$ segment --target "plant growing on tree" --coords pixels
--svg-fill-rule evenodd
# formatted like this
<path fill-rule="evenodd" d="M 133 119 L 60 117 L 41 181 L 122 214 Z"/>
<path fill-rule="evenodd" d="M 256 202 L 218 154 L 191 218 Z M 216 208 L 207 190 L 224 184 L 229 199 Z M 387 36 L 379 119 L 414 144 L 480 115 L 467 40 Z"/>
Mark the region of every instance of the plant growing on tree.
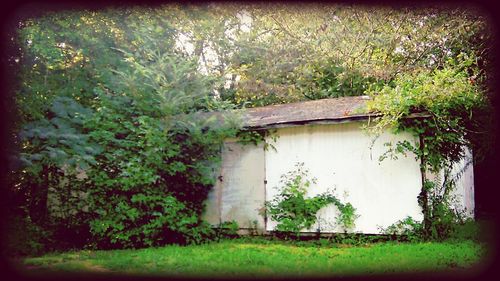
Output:
<path fill-rule="evenodd" d="M 342 226 L 345 231 L 353 228 L 357 217 L 355 208 L 349 203 L 343 203 L 331 192 L 327 192 L 311 197 L 307 197 L 307 191 L 311 184 L 316 183 L 316 179 L 309 179 L 309 171 L 304 168 L 304 163 L 297 163 L 295 169 L 283 175 L 281 180 L 282 186 L 278 195 L 270 201 L 265 202 L 266 211 L 269 217 L 278 222 L 275 231 L 292 233 L 299 237 L 301 229 L 309 229 L 316 222 L 317 218 L 316 214 L 322 208 L 330 204 L 334 204 L 338 209 L 340 214 L 337 220 L 337 224 Z"/>

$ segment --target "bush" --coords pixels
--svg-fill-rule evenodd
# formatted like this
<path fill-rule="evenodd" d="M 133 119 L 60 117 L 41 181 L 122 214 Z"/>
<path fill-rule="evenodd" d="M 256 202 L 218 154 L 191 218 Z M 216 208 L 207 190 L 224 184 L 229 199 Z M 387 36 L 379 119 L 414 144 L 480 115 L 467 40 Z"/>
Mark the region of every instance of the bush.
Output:
<path fill-rule="evenodd" d="M 303 167 L 304 163 L 296 163 L 296 169 L 282 176 L 281 182 L 283 185 L 280 189 L 280 193 L 272 200 L 266 202 L 266 207 L 270 217 L 278 223 L 275 230 L 284 234 L 291 233 L 299 237 L 301 230 L 310 228 L 317 220 L 316 214 L 322 208 L 330 204 L 334 204 L 341 213 L 336 222 L 346 230 L 354 227 L 354 222 L 357 217 L 355 213 L 355 208 L 349 203 L 344 204 L 330 192 L 326 192 L 322 194 L 312 197 L 306 197 L 307 190 L 313 182 L 315 184 L 315 179 L 309 179 L 308 176 L 309 171 Z"/>
<path fill-rule="evenodd" d="M 472 240 L 476 241 L 480 240 L 481 236 L 481 225 L 477 222 L 471 219 L 469 219 L 464 222 L 464 223 L 456 225 L 450 235 L 448 239 L 451 240 L 456 240 L 460 241 L 467 240 Z"/>
<path fill-rule="evenodd" d="M 442 202 L 441 203 L 432 205 L 432 215 L 430 221 L 430 239 L 433 240 L 438 240 L 438 241 L 446 239 L 453 233 L 456 226 L 460 224 L 462 220 L 446 203 Z"/>
<path fill-rule="evenodd" d="M 423 237 L 423 232 L 422 223 L 418 221 L 415 221 L 412 217 L 408 216 L 402 220 L 400 220 L 391 225 L 386 228 L 381 228 L 381 230 L 384 234 L 391 235 L 392 239 L 397 240 L 403 239 L 412 242 L 422 241 Z"/>
<path fill-rule="evenodd" d="M 86 184 L 89 195 L 92 217 L 90 221 L 90 229 L 99 248 L 112 248 L 158 246 L 168 243 L 182 244 L 199 242 L 212 235 L 210 228 L 202 220 L 203 204 L 214 182 L 213 171 L 219 159 L 220 147 L 224 138 L 234 134 L 236 130 L 229 126 L 222 126 L 214 120 L 200 119 L 188 114 L 179 115 L 175 120 L 168 120 L 153 116 L 161 111 L 159 105 L 149 104 L 146 92 L 139 100 L 148 104 L 142 105 L 134 98 L 108 93 L 98 92 L 103 109 L 97 112 L 85 125 L 89 132 L 90 140 L 97 143 L 104 148 L 102 153 L 96 157 L 97 165 L 88 172 L 89 179 Z"/>
<path fill-rule="evenodd" d="M 218 225 L 218 226 L 215 230 L 215 234 L 214 238 L 218 240 L 225 238 L 235 238 L 239 237 L 238 230 L 239 230 L 239 226 L 237 222 L 233 220 L 234 221 L 230 221 L 224 222 Z"/>
<path fill-rule="evenodd" d="M 422 222 L 416 221 L 410 216 L 393 224 L 386 228 L 381 229 L 384 234 L 391 235 L 392 239 L 414 242 L 426 240 L 436 241 L 453 240 L 463 241 L 464 240 L 480 240 L 481 229 L 480 225 L 472 219 L 463 219 L 459 213 L 455 212 L 449 208 L 442 207 L 440 212 L 433 213 L 433 218 L 431 221 L 431 236 L 425 236 L 423 232 L 423 227 Z"/>
<path fill-rule="evenodd" d="M 51 239 L 52 233 L 33 223 L 24 217 L 20 216 L 15 216 L 7 219 L 9 220 L 5 225 L 6 227 L 4 239 L 5 244 L 3 256 L 34 256 L 42 254 L 48 249 L 47 245 L 52 244 Z"/>

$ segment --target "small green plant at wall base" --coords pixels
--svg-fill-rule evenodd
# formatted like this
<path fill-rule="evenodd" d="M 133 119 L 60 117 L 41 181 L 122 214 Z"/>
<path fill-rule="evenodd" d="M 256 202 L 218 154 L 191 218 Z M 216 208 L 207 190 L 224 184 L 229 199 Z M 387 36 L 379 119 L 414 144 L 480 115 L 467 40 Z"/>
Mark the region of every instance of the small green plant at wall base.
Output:
<path fill-rule="evenodd" d="M 258 227 L 258 221 L 256 220 L 254 220 L 250 222 L 250 225 L 249 232 L 251 236 L 255 236 L 259 234 Z"/>
<path fill-rule="evenodd" d="M 343 203 L 335 197 L 331 199 L 335 205 L 338 209 L 340 213 L 338 220 L 338 223 L 343 226 L 345 231 L 346 230 L 351 229 L 355 227 L 355 220 L 359 217 L 356 213 L 356 209 L 353 207 L 351 203 Z"/>
<path fill-rule="evenodd" d="M 226 221 L 219 224 L 215 231 L 216 233 L 216 238 L 220 239 L 223 238 L 235 238 L 239 236 L 238 233 L 237 233 L 240 227 L 236 221 L 232 220 L 233 221 Z"/>
<path fill-rule="evenodd" d="M 383 234 L 391 235 L 392 239 L 396 239 L 397 240 L 402 238 L 407 240 L 411 242 L 418 242 L 422 240 L 422 223 L 413 219 L 411 216 L 407 216 L 407 217 L 392 224 L 386 228 L 380 228 Z"/>
<path fill-rule="evenodd" d="M 297 163 L 295 169 L 282 176 L 280 192 L 274 199 L 266 202 L 266 209 L 270 218 L 278 222 L 275 230 L 281 232 L 292 233 L 299 237 L 301 229 L 307 229 L 311 228 L 317 219 L 316 213 L 322 208 L 330 204 L 334 204 L 338 209 L 340 213 L 336 223 L 343 227 L 345 231 L 354 227 L 354 223 L 357 216 L 354 207 L 349 203 L 343 203 L 330 192 L 326 192 L 312 197 L 306 197 L 307 191 L 312 183 L 316 183 L 316 179 L 309 179 L 309 171 L 304 168 L 304 163 Z"/>

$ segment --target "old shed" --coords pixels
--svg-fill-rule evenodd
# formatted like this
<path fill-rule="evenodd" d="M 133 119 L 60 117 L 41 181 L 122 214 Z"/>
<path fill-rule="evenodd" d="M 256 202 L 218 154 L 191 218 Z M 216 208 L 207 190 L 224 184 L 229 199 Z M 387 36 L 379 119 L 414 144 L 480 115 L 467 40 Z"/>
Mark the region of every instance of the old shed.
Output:
<path fill-rule="evenodd" d="M 352 204 L 356 208 L 358 216 L 354 232 L 369 234 L 380 233 L 380 228 L 388 226 L 408 216 L 421 220 L 422 216 L 417 200 L 421 185 L 421 176 L 418 162 L 413 155 L 379 161 L 379 157 L 387 150 L 386 142 L 395 143 L 399 140 L 415 140 L 410 134 L 392 134 L 388 130 L 376 139 L 362 128 L 372 116 L 366 114 L 363 109 L 369 97 L 359 96 L 310 101 L 248 109 L 244 115 L 244 126 L 249 130 L 261 130 L 274 129 L 277 140 L 269 138 L 265 140 L 276 148 L 264 150 L 264 145 L 243 145 L 232 139 L 226 141 L 222 153 L 222 165 L 217 175 L 218 180 L 207 201 L 205 219 L 213 225 L 235 220 L 242 229 L 256 228 L 261 232 L 272 231 L 277 223 L 265 217 L 262 211 L 265 201 L 275 197 L 282 175 L 294 169 L 296 163 L 302 162 L 317 181 L 309 190 L 311 197 L 334 187 L 337 197 Z M 472 217 L 474 208 L 472 165 L 465 166 L 465 161 L 455 170 L 465 169 L 455 192 L 457 207 L 466 210 Z M 344 231 L 335 223 L 338 212 L 334 205 L 323 208 L 318 214 L 318 222 L 311 228 L 303 232 L 314 232 L 318 231 L 328 233 Z M 434 175 L 438 181 L 440 175 Z"/>

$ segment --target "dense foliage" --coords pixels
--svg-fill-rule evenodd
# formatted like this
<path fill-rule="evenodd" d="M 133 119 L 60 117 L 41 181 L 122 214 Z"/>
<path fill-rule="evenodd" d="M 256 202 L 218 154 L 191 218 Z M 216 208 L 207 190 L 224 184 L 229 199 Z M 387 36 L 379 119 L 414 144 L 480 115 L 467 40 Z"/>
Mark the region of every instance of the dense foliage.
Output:
<path fill-rule="evenodd" d="M 266 132 L 240 133 L 236 116 L 222 116 L 225 122 L 194 113 L 332 97 L 360 95 L 382 89 L 374 109 L 388 114 L 379 124 L 398 124 L 400 129 L 416 128 L 425 123 L 424 139 L 436 131 L 447 132 L 425 146 L 427 150 L 444 152 L 448 158 L 461 157 L 458 146 L 463 140 L 455 137 L 455 128 L 468 135 L 479 115 L 474 107 L 482 101 L 476 93 L 488 93 L 489 68 L 491 64 L 488 23 L 481 15 L 456 9 L 422 8 L 396 10 L 385 8 L 327 5 L 211 4 L 204 5 L 169 5 L 153 8 L 141 7 L 95 11 L 81 10 L 54 12 L 16 22 L 17 32 L 10 42 L 20 52 L 8 58 L 18 79 L 13 107 L 6 109 L 16 116 L 11 133 L 13 144 L 7 187 L 11 237 L 16 237 L 16 250 L 23 253 L 41 251 L 45 248 L 78 246 L 121 247 L 156 245 L 169 242 L 186 243 L 210 235 L 211 230 L 200 219 L 204 199 L 212 183 L 220 145 L 223 138 L 236 135 L 248 143 L 261 142 Z M 427 108 L 439 122 L 414 119 L 412 124 L 401 123 L 405 114 Z M 322 199 L 314 199 L 308 214 L 334 199 L 325 195 Z M 446 63 L 462 54 L 468 65 Z M 441 159 L 427 154 L 429 165 L 441 166 Z M 416 148 L 411 144 L 401 144 L 399 149 L 405 148 Z M 470 143 L 485 143 L 475 138 Z M 432 89 L 438 96 L 429 96 Z"/>
<path fill-rule="evenodd" d="M 465 52 L 469 55 L 475 54 L 477 59 L 474 64 L 484 70 L 476 77 L 478 83 L 490 80 L 491 56 L 490 42 L 491 34 L 487 19 L 476 13 L 450 7 L 418 7 L 395 9 L 384 7 L 329 5 L 320 4 L 291 4 L 248 5 L 241 9 L 242 13 L 248 16 L 247 25 L 251 26 L 247 32 L 240 32 L 235 37 L 226 39 L 234 51 L 226 75 L 232 75 L 232 81 L 222 97 L 232 100 L 238 104 L 248 102 L 250 106 L 255 106 L 329 97 L 361 95 L 374 83 L 381 85 L 389 83 L 399 74 L 421 69 L 438 69 L 443 67 L 447 60 Z"/>
<path fill-rule="evenodd" d="M 223 138 L 232 135 L 235 131 L 218 128 L 206 121 L 179 120 L 174 122 L 152 117 L 148 112 L 160 112 L 159 108 L 151 104 L 144 108 L 130 105 L 134 100 L 116 96 L 110 98 L 102 95 L 102 108 L 88 124 L 91 139 L 103 146 L 104 152 L 97 157 L 97 168 L 89 171 L 86 184 L 91 200 L 90 209 L 94 210 L 95 215 L 90 222 L 91 231 L 99 237 L 99 244 L 109 243 L 125 246 L 159 245 L 168 242 L 184 243 L 188 241 L 199 241 L 210 229 L 201 222 L 200 216 L 203 210 L 203 203 L 213 183 L 213 176 L 216 162 Z"/>
<path fill-rule="evenodd" d="M 283 175 L 280 182 L 282 186 L 278 188 L 280 192 L 271 200 L 266 202 L 266 210 L 269 217 L 278 223 L 275 230 L 279 232 L 292 233 L 298 237 L 303 229 L 309 229 L 317 222 L 317 214 L 320 209 L 328 205 L 333 204 L 338 208 L 339 214 L 336 223 L 346 231 L 353 229 L 357 216 L 355 213 L 355 208 L 349 203 L 343 203 L 330 191 L 314 196 L 308 196 L 307 193 L 312 184 L 317 183 L 314 178 L 310 179 L 308 170 L 304 167 L 304 163 L 297 163 L 295 169 Z"/>
<path fill-rule="evenodd" d="M 201 219 L 204 201 L 213 183 L 221 144 L 224 138 L 235 135 L 239 126 L 236 118 L 225 114 L 223 124 L 214 118 L 204 118 L 192 113 L 231 108 L 230 104 L 215 100 L 211 97 L 216 79 L 208 75 L 199 74 L 195 62 L 176 53 L 172 48 L 174 34 L 164 25 L 156 30 L 155 37 L 148 36 L 137 23 L 145 19 L 141 14 L 129 17 L 127 39 L 122 33 L 110 34 L 108 27 L 116 26 L 120 13 L 110 11 L 106 15 L 84 12 L 56 14 L 31 22 L 21 32 L 27 42 L 23 67 L 25 84 L 17 96 L 21 130 L 17 135 L 20 146 L 18 166 L 11 175 L 15 202 L 12 212 L 18 218 L 48 230 L 53 243 L 42 243 L 54 247 L 71 245 L 75 235 L 80 239 L 79 245 L 92 245 L 100 247 L 137 247 L 173 243 L 196 242 L 211 234 L 211 229 Z M 146 18 L 153 25 L 162 23 L 162 19 L 151 14 Z M 81 36 L 76 36 L 69 26 L 82 30 Z M 86 36 L 89 31 L 88 26 L 103 27 Z M 35 42 L 41 31 L 50 34 Z M 59 52 L 66 53 L 69 58 L 60 60 Z M 79 46 L 82 50 L 73 52 L 74 46 Z M 17 234 L 23 237 L 21 228 Z"/>

